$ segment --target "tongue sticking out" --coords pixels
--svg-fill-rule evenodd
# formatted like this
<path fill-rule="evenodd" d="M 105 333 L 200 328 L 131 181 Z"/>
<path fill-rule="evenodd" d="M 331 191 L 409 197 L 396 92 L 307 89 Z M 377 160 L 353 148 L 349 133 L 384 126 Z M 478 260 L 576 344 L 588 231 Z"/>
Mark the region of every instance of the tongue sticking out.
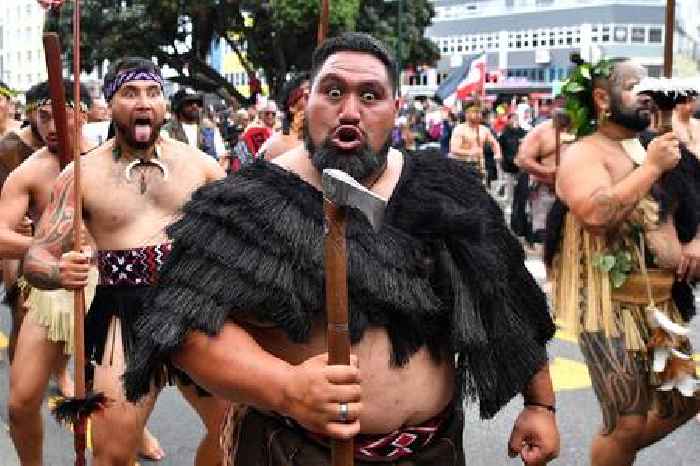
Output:
<path fill-rule="evenodd" d="M 136 125 L 134 128 L 134 136 L 137 142 L 150 142 L 152 128 L 148 125 Z"/>

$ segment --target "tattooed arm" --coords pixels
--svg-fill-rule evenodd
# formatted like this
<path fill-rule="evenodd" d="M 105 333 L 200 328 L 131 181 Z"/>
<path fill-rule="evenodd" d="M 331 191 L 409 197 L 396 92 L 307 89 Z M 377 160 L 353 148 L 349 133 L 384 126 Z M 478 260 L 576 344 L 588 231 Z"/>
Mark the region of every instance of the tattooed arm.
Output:
<path fill-rule="evenodd" d="M 40 219 L 35 237 L 25 257 L 24 264 L 24 275 L 31 284 L 42 289 L 73 288 L 79 288 L 83 282 L 83 271 L 86 277 L 89 266 L 87 259 L 82 254 L 73 252 L 64 254 L 72 249 L 73 243 L 73 228 L 74 206 L 73 201 L 74 185 L 74 175 L 71 165 L 59 177 L 54 186 L 50 203 Z"/>
<path fill-rule="evenodd" d="M 642 198 L 647 195 L 653 185 L 665 170 L 654 163 L 645 163 L 617 181 L 613 180 L 597 145 L 585 140 L 575 144 L 565 153 L 556 182 L 557 194 L 586 229 L 592 233 L 602 235 L 615 230 L 628 216 Z M 626 156 L 620 147 L 621 156 Z"/>

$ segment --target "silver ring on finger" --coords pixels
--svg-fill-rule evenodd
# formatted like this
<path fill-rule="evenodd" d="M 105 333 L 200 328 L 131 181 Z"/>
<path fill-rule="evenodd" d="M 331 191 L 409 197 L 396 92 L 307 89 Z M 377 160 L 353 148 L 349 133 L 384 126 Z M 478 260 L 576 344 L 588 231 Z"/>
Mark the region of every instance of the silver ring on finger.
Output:
<path fill-rule="evenodd" d="M 339 403 L 339 419 L 341 422 L 345 422 L 348 420 L 349 412 L 349 408 L 348 403 L 344 402 L 340 402 L 342 403 Z"/>

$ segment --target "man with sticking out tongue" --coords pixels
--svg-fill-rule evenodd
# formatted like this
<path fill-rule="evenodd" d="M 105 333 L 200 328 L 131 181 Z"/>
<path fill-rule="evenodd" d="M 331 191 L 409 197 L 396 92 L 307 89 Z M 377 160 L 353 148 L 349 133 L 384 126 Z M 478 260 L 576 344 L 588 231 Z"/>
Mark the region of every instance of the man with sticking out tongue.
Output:
<path fill-rule="evenodd" d="M 106 407 L 91 417 L 94 466 L 132 464 L 143 441 L 156 442 L 152 437 L 141 437 L 158 392 L 154 385 L 143 403 L 133 404 L 125 400 L 120 377 L 130 362 L 124 354 L 134 344 L 135 334 L 134 324 L 138 315 L 148 312 L 144 300 L 159 277 L 159 268 L 171 250 L 169 240 L 164 230 L 196 188 L 224 176 L 223 171 L 211 157 L 178 141 L 159 135 L 165 112 L 162 77 L 159 69 L 151 61 L 140 58 L 125 58 L 115 62 L 105 78 L 104 94 L 112 109 L 117 136 L 82 158 L 82 195 L 85 225 L 97 245 L 97 262 L 100 276 L 94 299 L 86 318 L 86 354 L 88 378 L 96 392 L 102 392 L 111 400 Z M 38 231 L 26 258 L 25 272 L 32 283 L 47 289 L 79 289 L 86 285 L 90 259 L 85 252 L 70 251 L 63 245 L 72 243 L 72 224 L 73 166 L 69 165 L 58 179 L 50 205 L 38 226 Z M 207 466 L 218 463 L 222 455 L 218 442 L 218 429 L 228 404 L 213 397 L 200 397 L 194 386 L 180 383 L 183 394 L 203 419 L 207 432 L 197 452 L 196 466 Z M 162 451 L 157 452 L 156 460 L 163 457 Z"/>

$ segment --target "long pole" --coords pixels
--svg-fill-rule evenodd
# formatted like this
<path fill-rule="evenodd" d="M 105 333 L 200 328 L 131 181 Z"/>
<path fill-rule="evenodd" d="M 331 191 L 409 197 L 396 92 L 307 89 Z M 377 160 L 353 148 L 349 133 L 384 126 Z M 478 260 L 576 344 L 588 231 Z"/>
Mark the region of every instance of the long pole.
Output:
<path fill-rule="evenodd" d="M 74 180 L 74 217 L 73 221 L 74 241 L 73 247 L 74 251 L 80 251 L 82 246 L 81 236 L 82 230 L 81 162 L 80 144 L 81 136 L 80 74 L 80 0 L 75 0 L 73 24 L 73 57 L 74 93 L 74 142 L 73 146 Z M 84 400 L 86 396 L 85 377 L 84 324 L 85 302 L 84 288 L 74 290 L 74 327 L 75 369 L 75 398 Z M 79 415 L 78 421 L 74 427 L 76 459 L 75 466 L 85 466 L 86 429 L 87 419 L 85 415 Z"/>
<path fill-rule="evenodd" d="M 321 0 L 321 7 L 317 40 L 317 44 L 319 45 L 324 42 L 328 35 L 329 27 L 329 0 Z"/>
<path fill-rule="evenodd" d="M 330 201 L 324 198 L 324 214 L 326 225 L 326 234 L 324 242 L 326 311 L 327 315 L 328 365 L 350 365 L 350 346 L 348 308 L 347 268 L 346 223 L 345 209 L 336 206 Z M 354 453 L 353 440 L 348 440 L 333 440 L 331 446 L 331 466 L 354 466 Z"/>
<path fill-rule="evenodd" d="M 675 24 L 675 0 L 667 0 L 666 11 L 664 55 L 664 76 L 671 79 L 673 70 L 673 48 Z"/>
<path fill-rule="evenodd" d="M 399 98 L 401 97 L 401 74 L 403 66 L 402 63 L 402 53 L 403 31 L 404 0 L 398 0 L 398 28 L 397 55 L 396 59 L 397 65 L 397 90 Z"/>

